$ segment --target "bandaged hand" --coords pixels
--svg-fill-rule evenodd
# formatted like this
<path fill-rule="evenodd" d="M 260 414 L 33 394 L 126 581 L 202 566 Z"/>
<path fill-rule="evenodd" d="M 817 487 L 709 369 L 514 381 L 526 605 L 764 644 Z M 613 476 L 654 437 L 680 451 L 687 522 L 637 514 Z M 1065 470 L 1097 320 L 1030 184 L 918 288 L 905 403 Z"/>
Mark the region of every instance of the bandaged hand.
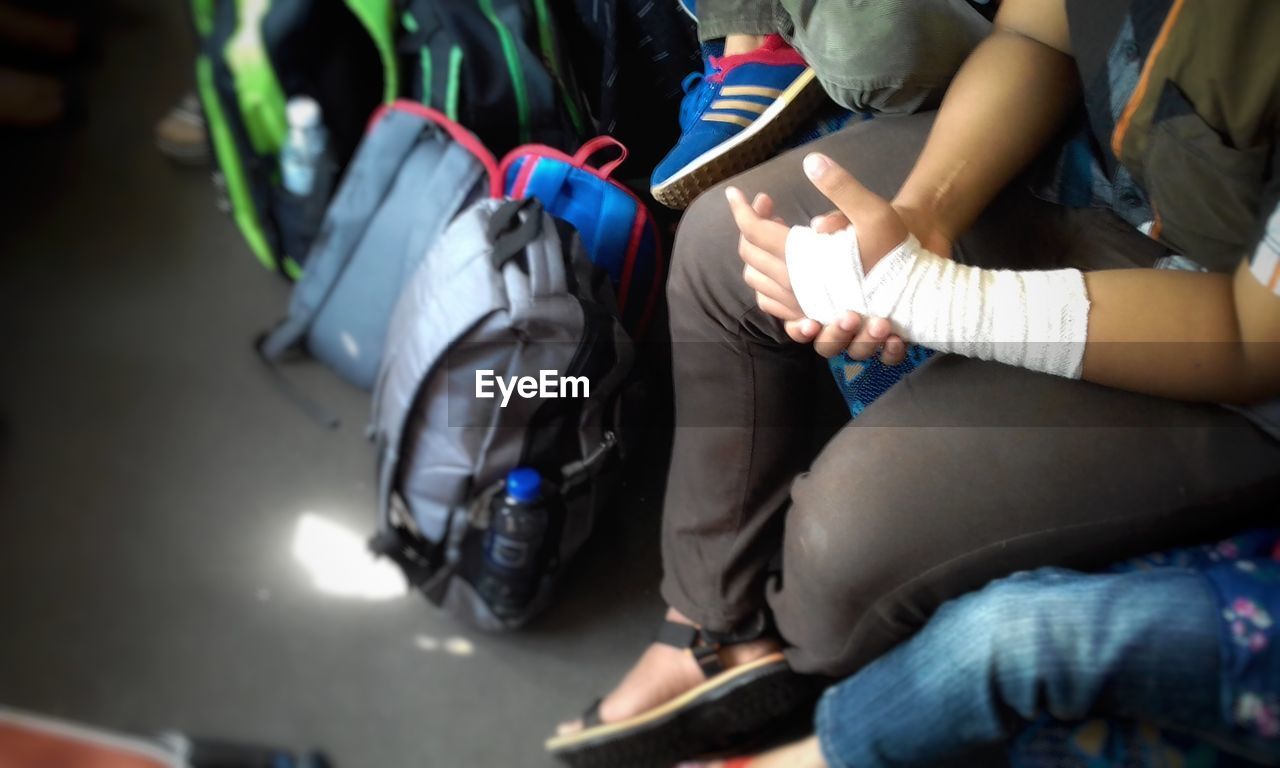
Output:
<path fill-rule="evenodd" d="M 757 307 L 781 321 L 786 334 L 796 343 L 811 344 L 821 356 L 830 357 L 845 352 L 859 360 L 878 356 L 885 365 L 896 365 L 906 358 L 906 343 L 899 337 L 891 333 L 888 321 L 881 318 L 865 318 L 853 313 L 846 313 L 835 322 L 824 327 L 813 320 L 805 317 L 790 287 L 785 260 L 784 247 L 788 229 L 781 219 L 774 216 L 772 199 L 766 194 L 758 194 L 750 204 L 740 190 L 730 187 L 725 192 L 743 233 L 739 239 L 739 253 L 744 262 L 743 280 L 755 293 Z M 813 218 L 811 225 L 819 232 L 835 231 L 849 225 L 843 214 L 832 213 Z"/>
<path fill-rule="evenodd" d="M 889 318 L 894 332 L 930 348 L 1072 378 L 1081 377 L 1089 307 L 1083 276 L 1078 270 L 1032 271 L 989 270 L 962 265 L 924 249 L 913 234 L 878 261 L 870 271 L 864 270 L 855 226 L 826 235 L 805 227 L 792 227 L 785 246 L 790 284 L 804 315 L 825 324 L 834 322 L 846 312 Z"/>
<path fill-rule="evenodd" d="M 739 252 L 745 261 L 779 268 L 765 256 L 784 256 L 786 272 L 775 279 L 787 286 L 787 296 L 805 317 L 824 324 L 824 336 L 851 316 L 888 317 L 894 332 L 928 347 L 1069 377 L 1080 377 L 1090 304 L 1079 271 L 1021 272 L 986 270 L 959 265 L 921 246 L 920 237 L 948 251 L 950 239 L 918 220 L 909 228 L 907 215 L 862 186 L 853 177 L 821 155 L 812 154 L 805 159 L 805 173 L 845 216 L 850 225 L 836 232 L 822 233 L 807 227 L 790 228 L 754 215 L 752 208 L 728 195 L 744 240 Z"/>

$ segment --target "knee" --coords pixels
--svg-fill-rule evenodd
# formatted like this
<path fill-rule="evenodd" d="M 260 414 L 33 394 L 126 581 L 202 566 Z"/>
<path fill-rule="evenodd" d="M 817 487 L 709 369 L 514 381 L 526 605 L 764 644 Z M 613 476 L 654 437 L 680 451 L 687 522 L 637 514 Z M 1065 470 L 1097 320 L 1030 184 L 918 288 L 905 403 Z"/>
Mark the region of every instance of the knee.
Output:
<path fill-rule="evenodd" d="M 942 515 L 945 505 L 901 459 L 911 453 L 911 430 L 850 427 L 793 486 L 793 504 L 786 517 L 783 584 L 788 615 L 779 617 L 780 627 L 794 645 L 804 644 L 806 663 L 823 671 L 846 674 L 868 663 L 923 628 L 943 605 L 951 631 L 974 638 L 964 645 L 976 653 L 997 643 L 1008 649 L 1011 659 L 1032 647 L 1048 623 L 1040 620 L 1053 606 L 1027 598 L 1029 586 L 1020 576 L 947 605 L 946 601 L 984 585 L 990 578 L 990 563 L 957 565 L 955 542 Z M 797 608 L 821 613 L 821 621 L 791 615 Z M 976 664 L 982 656 L 962 660 Z"/>
<path fill-rule="evenodd" d="M 942 605 L 925 630 L 949 649 L 949 667 L 967 678 L 991 686 L 991 697 L 1028 720 L 1047 708 L 1059 718 L 1072 719 L 1086 716 L 1093 695 L 1084 680 L 1072 680 L 1071 670 L 1081 668 L 1075 657 L 1088 647 L 1073 619 L 1072 581 L 1080 575 L 1058 569 L 1047 568 L 1019 573 L 994 581 L 982 589 Z"/>
<path fill-rule="evenodd" d="M 894 594 L 901 585 L 924 568 L 918 528 L 910 522 L 895 497 L 894 486 L 901 477 L 875 458 L 876 451 L 854 448 L 851 452 L 867 461 L 824 465 L 821 459 L 792 486 L 792 505 L 786 516 L 782 588 L 773 604 L 780 631 L 795 648 L 794 654 L 804 670 L 844 677 L 896 645 L 922 625 L 927 615 Z"/>
<path fill-rule="evenodd" d="M 920 566 L 922 551 L 916 538 L 918 528 L 910 519 L 916 512 L 903 497 L 904 475 L 889 453 L 878 449 L 878 439 L 847 441 L 837 438 L 838 450 L 825 450 L 808 473 L 801 475 L 792 486 L 792 506 L 786 518 L 787 556 L 798 560 L 808 582 L 815 588 L 838 599 L 867 607 L 909 578 L 914 566 Z M 840 453 L 838 460 L 832 460 L 831 453 Z"/>
<path fill-rule="evenodd" d="M 990 25 L 962 0 L 945 0 L 913 7 L 907 12 L 886 14 L 867 6 L 850 9 L 833 3 L 842 16 L 838 23 L 813 22 L 796 28 L 796 45 L 814 66 L 832 98 L 851 109 L 874 111 L 883 114 L 907 114 L 936 104 L 965 58 L 987 33 Z M 842 17 L 855 13 L 856 20 Z"/>

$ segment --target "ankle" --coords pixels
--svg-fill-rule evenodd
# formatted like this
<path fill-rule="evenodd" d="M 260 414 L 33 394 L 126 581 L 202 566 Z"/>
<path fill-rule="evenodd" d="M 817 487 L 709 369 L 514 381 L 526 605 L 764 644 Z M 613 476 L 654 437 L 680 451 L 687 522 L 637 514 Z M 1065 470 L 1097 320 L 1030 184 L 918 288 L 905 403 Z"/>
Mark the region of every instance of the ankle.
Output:
<path fill-rule="evenodd" d="M 727 669 L 754 661 L 782 650 L 782 644 L 772 636 L 765 636 L 756 639 L 724 645 L 718 649 L 717 654 L 722 665 Z M 675 608 L 669 608 L 665 617 L 667 621 L 694 626 L 699 626 L 696 622 L 690 619 Z"/>
<path fill-rule="evenodd" d="M 724 646 L 718 650 L 718 655 L 723 666 L 726 670 L 756 661 L 764 657 L 769 656 L 782 650 L 782 644 L 774 638 L 761 638 L 756 640 Z"/>
<path fill-rule="evenodd" d="M 766 36 L 761 35 L 731 34 L 726 36 L 724 54 L 726 56 L 748 53 L 757 49 L 765 43 Z"/>

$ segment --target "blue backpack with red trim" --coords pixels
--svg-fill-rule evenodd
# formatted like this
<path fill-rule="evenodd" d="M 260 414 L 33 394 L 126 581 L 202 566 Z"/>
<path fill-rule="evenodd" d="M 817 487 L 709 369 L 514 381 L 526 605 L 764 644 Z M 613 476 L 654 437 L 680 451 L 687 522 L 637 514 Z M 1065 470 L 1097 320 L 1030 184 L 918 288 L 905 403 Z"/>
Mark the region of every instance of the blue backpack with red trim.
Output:
<path fill-rule="evenodd" d="M 666 269 L 657 228 L 647 208 L 634 193 L 610 176 L 627 157 L 627 149 L 613 137 L 601 136 L 586 142 L 573 157 L 545 145 L 525 145 L 512 150 L 499 166 L 508 198 L 536 198 L 548 213 L 574 227 L 594 264 L 606 271 L 614 285 L 622 322 L 634 339 L 642 340 L 657 308 L 664 286 Z M 590 164 L 593 157 L 607 149 L 616 150 L 619 156 L 597 167 Z"/>

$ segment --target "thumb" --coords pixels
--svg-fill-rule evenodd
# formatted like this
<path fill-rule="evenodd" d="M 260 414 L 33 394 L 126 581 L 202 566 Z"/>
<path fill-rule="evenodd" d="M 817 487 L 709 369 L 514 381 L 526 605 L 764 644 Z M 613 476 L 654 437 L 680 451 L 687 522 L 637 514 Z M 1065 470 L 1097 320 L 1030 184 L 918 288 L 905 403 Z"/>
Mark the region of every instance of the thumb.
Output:
<path fill-rule="evenodd" d="M 864 186 L 848 172 L 823 154 L 815 152 L 807 155 L 803 162 L 805 174 L 819 191 L 823 193 L 856 228 L 860 248 L 866 257 L 878 258 L 898 245 L 908 236 L 907 226 L 888 202 Z"/>

